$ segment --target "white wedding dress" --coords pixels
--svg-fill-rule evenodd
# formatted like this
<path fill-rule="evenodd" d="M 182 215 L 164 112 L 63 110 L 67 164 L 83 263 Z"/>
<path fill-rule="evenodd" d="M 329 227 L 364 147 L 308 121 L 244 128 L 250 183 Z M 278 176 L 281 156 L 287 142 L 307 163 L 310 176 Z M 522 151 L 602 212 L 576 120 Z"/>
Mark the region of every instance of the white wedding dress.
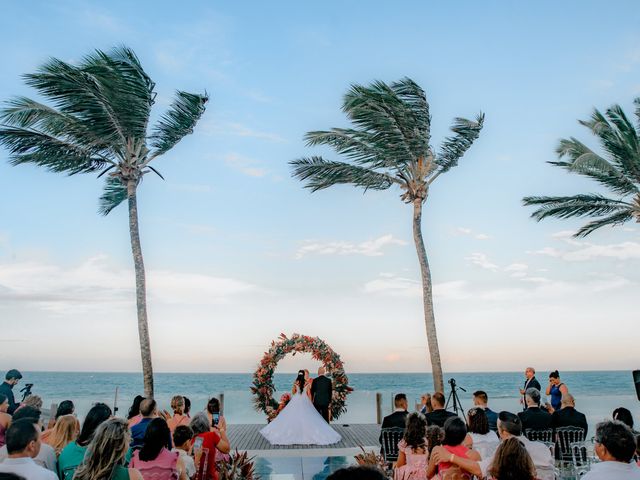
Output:
<path fill-rule="evenodd" d="M 302 393 L 293 393 L 291 399 L 284 409 L 264 428 L 259 432 L 273 445 L 330 445 L 340 441 L 341 437 L 324 419 L 315 408 L 305 389 Z"/>

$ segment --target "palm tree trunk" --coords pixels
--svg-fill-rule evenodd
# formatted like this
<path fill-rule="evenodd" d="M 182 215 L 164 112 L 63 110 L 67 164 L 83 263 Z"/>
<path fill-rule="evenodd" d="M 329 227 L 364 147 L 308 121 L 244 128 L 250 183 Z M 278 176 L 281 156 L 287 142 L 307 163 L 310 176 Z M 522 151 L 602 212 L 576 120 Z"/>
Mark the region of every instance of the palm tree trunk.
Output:
<path fill-rule="evenodd" d="M 141 354 L 145 397 L 152 398 L 154 394 L 153 373 L 147 313 L 146 298 L 146 282 L 144 264 L 140 240 L 137 207 L 137 181 L 128 179 L 127 186 L 129 213 L 129 223 L 132 251 L 134 263 L 136 284 L 136 299 L 139 337 Z"/>
<path fill-rule="evenodd" d="M 434 387 L 435 391 L 444 392 L 444 385 L 441 361 L 439 351 L 433 304 L 431 275 L 421 229 L 422 199 L 418 198 L 413 203 L 414 208 L 413 217 L 413 231 L 414 241 L 420 265 L 423 289 L 423 300 L 425 325 L 433 377 Z"/>

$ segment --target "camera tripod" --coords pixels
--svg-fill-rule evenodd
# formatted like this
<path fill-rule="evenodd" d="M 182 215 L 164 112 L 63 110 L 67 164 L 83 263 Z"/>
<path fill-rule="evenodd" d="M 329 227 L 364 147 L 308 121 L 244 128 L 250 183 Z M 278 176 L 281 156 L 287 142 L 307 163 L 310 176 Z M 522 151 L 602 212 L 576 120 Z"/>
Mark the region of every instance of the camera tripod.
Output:
<path fill-rule="evenodd" d="M 451 385 L 451 390 L 446 401 L 445 410 L 448 409 L 449 405 L 452 400 L 452 408 L 456 415 L 460 416 L 461 413 L 464 417 L 464 410 L 458 396 L 457 389 L 459 389 L 465 392 L 467 391 L 463 387 L 457 386 L 455 379 L 451 378 L 448 383 Z"/>

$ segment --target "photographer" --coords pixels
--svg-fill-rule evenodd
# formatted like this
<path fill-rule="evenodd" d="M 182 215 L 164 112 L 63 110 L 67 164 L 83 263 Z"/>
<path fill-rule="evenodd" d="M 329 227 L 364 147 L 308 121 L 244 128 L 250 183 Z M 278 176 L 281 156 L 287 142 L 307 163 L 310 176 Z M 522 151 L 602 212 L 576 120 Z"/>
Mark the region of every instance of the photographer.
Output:
<path fill-rule="evenodd" d="M 15 369 L 12 369 L 7 372 L 5 376 L 5 380 L 0 386 L 0 393 L 6 396 L 9 403 L 9 407 L 7 411 L 8 414 L 13 415 L 14 411 L 18 408 L 19 404 L 20 403 L 16 403 L 13 391 L 13 387 L 18 384 L 19 380 L 23 378 L 19 371 Z"/>

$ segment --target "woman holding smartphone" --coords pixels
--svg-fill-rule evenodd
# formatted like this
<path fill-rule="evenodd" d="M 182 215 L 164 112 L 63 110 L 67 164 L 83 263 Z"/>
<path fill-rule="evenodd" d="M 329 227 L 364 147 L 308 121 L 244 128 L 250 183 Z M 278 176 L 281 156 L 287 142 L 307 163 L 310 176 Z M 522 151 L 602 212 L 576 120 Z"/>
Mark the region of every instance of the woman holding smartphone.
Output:
<path fill-rule="evenodd" d="M 206 480 L 218 480 L 216 461 L 218 456 L 217 452 L 224 454 L 228 454 L 230 450 L 230 445 L 226 433 L 226 428 L 220 428 L 220 423 L 216 426 L 211 427 L 207 415 L 203 412 L 198 412 L 192 419 L 190 425 L 194 433 L 193 446 L 193 453 L 198 474 L 204 466 L 206 474 L 201 477 Z"/>

